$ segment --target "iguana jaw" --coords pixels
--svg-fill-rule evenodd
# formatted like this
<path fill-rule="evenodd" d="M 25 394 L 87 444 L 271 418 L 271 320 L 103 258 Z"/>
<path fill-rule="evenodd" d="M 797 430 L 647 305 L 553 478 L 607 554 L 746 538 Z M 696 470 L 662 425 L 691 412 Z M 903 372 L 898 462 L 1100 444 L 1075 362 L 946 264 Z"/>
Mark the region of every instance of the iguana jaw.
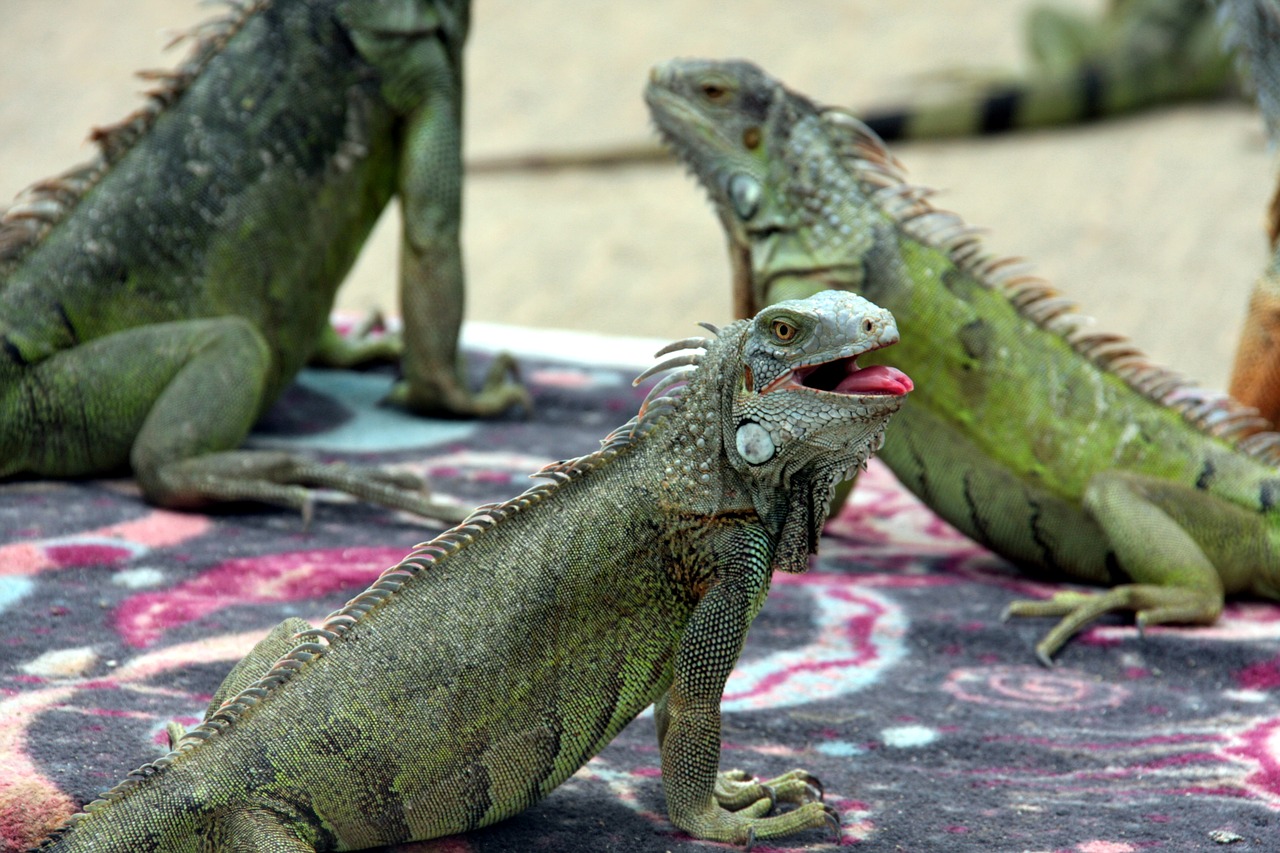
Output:
<path fill-rule="evenodd" d="M 858 355 L 892 344 L 883 344 L 857 353 L 825 361 L 796 366 L 771 381 L 758 392 L 762 395 L 784 390 L 803 390 L 822 396 L 859 397 L 899 397 L 913 390 L 913 382 L 905 373 L 891 366 L 879 365 L 863 368 L 857 365 Z"/>

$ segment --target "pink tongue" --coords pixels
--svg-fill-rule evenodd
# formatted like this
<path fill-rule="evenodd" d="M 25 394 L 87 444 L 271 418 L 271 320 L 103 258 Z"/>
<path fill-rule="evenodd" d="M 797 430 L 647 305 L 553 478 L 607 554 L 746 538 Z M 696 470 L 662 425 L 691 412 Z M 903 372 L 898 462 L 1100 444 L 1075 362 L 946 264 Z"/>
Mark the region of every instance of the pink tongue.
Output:
<path fill-rule="evenodd" d="M 891 366 L 877 365 L 859 369 L 848 375 L 835 389 L 837 393 L 852 394 L 881 394 L 898 395 L 907 393 L 913 389 L 913 382 L 905 373 Z"/>

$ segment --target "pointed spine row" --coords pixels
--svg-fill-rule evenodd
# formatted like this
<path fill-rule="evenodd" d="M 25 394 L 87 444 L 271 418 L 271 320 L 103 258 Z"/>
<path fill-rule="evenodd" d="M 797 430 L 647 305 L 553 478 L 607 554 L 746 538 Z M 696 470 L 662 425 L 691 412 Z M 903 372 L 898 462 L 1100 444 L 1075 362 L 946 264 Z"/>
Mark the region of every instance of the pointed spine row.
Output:
<path fill-rule="evenodd" d="M 38 182 L 25 189 L 8 209 L 0 208 L 0 271 L 14 264 L 43 238 L 53 225 L 64 219 L 86 193 L 145 136 L 161 114 L 187 90 L 207 64 L 244 25 L 250 18 L 268 5 L 271 0 L 224 0 L 230 11 L 174 37 L 165 48 L 190 39 L 193 45 L 189 56 L 174 70 L 143 70 L 136 76 L 156 84 L 144 93 L 146 100 L 142 106 L 116 124 L 92 129 L 89 137 L 100 149 L 96 157 L 61 174 Z"/>
<path fill-rule="evenodd" d="M 906 183 L 903 169 L 875 133 L 851 115 L 835 108 L 822 111 L 823 122 L 838 129 L 842 156 L 882 210 L 895 219 L 910 237 L 944 251 L 958 267 L 986 286 L 1003 294 L 1018 312 L 1042 328 L 1063 338 L 1075 351 L 1105 371 L 1111 372 L 1144 397 L 1179 412 L 1190 425 L 1211 437 L 1225 441 L 1243 453 L 1267 465 L 1280 465 L 1280 435 L 1257 411 L 1222 393 L 1203 389 L 1176 372 L 1155 363 L 1123 335 L 1092 331 L 1093 319 L 1078 312 L 1077 305 L 1040 278 L 1028 274 L 1028 265 L 1020 259 L 991 257 L 981 242 L 981 231 L 965 224 L 957 214 L 934 208 L 928 200 L 933 190 Z"/>
<path fill-rule="evenodd" d="M 663 371 L 672 371 L 651 388 L 642 403 L 637 418 L 637 426 L 645 431 L 662 416 L 676 409 L 690 380 L 696 373 L 703 360 L 703 354 L 699 352 L 689 352 L 680 354 L 652 366 L 644 371 L 633 380 L 633 386 L 637 386 L 647 379 Z M 655 354 L 655 359 L 685 350 L 706 350 L 712 343 L 711 339 L 699 336 L 686 338 L 666 345 Z M 717 327 L 708 323 L 699 324 L 718 337 L 720 333 Z"/>

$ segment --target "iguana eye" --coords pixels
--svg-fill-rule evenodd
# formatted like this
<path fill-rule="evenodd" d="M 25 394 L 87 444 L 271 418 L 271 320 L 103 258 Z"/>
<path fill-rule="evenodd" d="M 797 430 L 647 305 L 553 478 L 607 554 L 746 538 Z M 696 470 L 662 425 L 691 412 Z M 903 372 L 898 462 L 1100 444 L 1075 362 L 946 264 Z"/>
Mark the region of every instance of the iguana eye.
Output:
<path fill-rule="evenodd" d="M 775 320 L 771 325 L 771 330 L 776 340 L 783 343 L 789 343 L 794 339 L 798 331 L 797 327 L 784 320 Z"/>
<path fill-rule="evenodd" d="M 701 90 L 703 95 L 710 100 L 717 101 L 725 97 L 728 93 L 727 88 L 719 84 L 709 82 L 701 85 Z"/>
<path fill-rule="evenodd" d="M 875 324 L 873 320 L 869 318 L 863 320 L 862 325 L 863 332 L 869 335 L 874 332 Z"/>

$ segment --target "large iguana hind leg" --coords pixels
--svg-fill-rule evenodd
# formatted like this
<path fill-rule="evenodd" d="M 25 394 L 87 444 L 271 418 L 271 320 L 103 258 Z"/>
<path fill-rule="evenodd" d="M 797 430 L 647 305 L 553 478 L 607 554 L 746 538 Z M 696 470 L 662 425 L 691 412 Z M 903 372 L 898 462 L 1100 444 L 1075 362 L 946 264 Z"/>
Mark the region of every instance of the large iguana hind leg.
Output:
<path fill-rule="evenodd" d="M 201 853 L 315 853 L 314 845 L 298 837 L 278 815 L 262 809 L 239 809 L 220 812 L 211 821 L 211 825 L 206 832 L 201 833 L 198 849 Z"/>
<path fill-rule="evenodd" d="M 1110 472 L 1094 476 L 1085 491 L 1084 507 L 1101 528 L 1119 564 L 1132 582 L 1098 594 L 1063 592 L 1046 601 L 1015 601 L 1006 609 L 1006 616 L 1048 616 L 1062 619 L 1036 646 L 1037 657 L 1048 666 L 1054 653 L 1078 630 L 1107 612 L 1134 611 L 1138 627 L 1165 623 L 1212 624 L 1222 612 L 1224 593 L 1249 590 L 1252 580 L 1276 567 L 1261 516 L 1195 488 L 1131 474 Z"/>
<path fill-rule="evenodd" d="M 240 450 L 215 453 L 166 463 L 158 473 L 166 481 L 164 505 L 179 508 L 195 508 L 218 502 L 254 501 L 298 509 L 309 522 L 316 496 L 313 489 L 322 488 L 344 493 L 368 502 L 452 523 L 461 521 L 470 511 L 455 503 L 433 499 L 425 490 L 421 479 L 411 474 L 357 468 L 341 463 L 318 463 L 281 451 Z"/>
<path fill-rule="evenodd" d="M 406 488 L 404 475 L 357 471 L 346 466 L 316 463 L 275 452 L 236 451 L 260 411 L 270 365 L 266 344 L 250 323 L 238 317 L 223 317 L 139 327 L 90 341 L 23 369 L 9 386 L 0 389 L 5 417 L 0 423 L 0 444 L 10 452 L 0 463 L 0 476 L 23 473 L 62 477 L 90 476 L 131 467 L 147 500 L 164 507 L 188 509 L 226 501 L 256 501 L 309 511 L 313 497 L 309 484 L 335 488 L 382 504 L 452 521 L 460 514 L 452 505 L 437 505 L 419 490 Z"/>
<path fill-rule="evenodd" d="M 242 442 L 257 413 L 267 367 L 266 347 L 252 327 L 234 317 L 183 324 L 192 346 L 189 357 L 179 363 L 145 419 L 131 451 L 131 465 L 147 497 L 159 504 L 176 508 L 197 508 L 220 502 L 252 501 L 295 508 L 309 519 L 317 487 L 338 490 L 375 503 L 449 521 L 461 520 L 458 507 L 432 501 L 423 491 L 417 478 L 354 469 L 342 464 L 318 463 L 283 452 L 230 450 Z M 249 335 L 257 339 L 257 348 L 246 339 Z"/>
<path fill-rule="evenodd" d="M 301 642 L 296 636 L 300 632 L 312 630 L 312 626 L 302 618 L 292 617 L 276 625 L 265 638 L 258 642 L 246 656 L 236 663 L 220 685 L 206 708 L 203 720 L 208 720 L 227 700 L 259 681 L 271 668 L 273 664 Z M 185 732 L 181 724 L 171 721 L 166 727 L 170 748 L 174 748 Z"/>

